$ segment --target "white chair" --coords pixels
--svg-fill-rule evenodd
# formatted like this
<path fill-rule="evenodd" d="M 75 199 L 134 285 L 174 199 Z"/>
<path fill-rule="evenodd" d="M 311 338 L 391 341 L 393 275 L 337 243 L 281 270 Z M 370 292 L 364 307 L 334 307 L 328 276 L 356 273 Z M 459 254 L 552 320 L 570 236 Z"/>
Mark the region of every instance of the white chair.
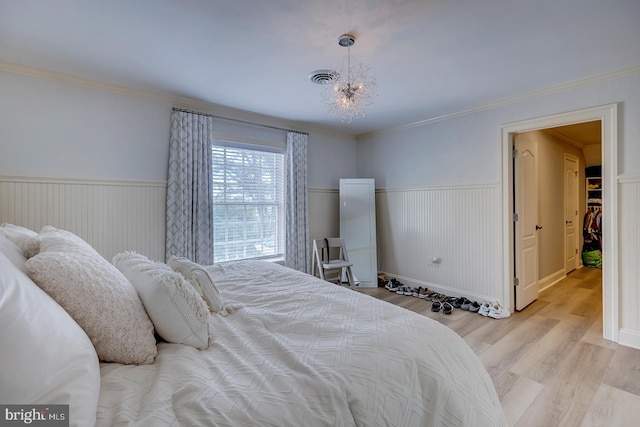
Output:
<path fill-rule="evenodd" d="M 354 286 L 354 280 L 352 270 L 353 265 L 349 260 L 343 238 L 325 238 L 323 239 L 314 239 L 313 244 L 312 273 L 315 277 L 317 270 L 321 279 L 329 281 L 326 277 L 325 273 L 338 270 L 337 283 L 341 284 L 344 272 L 350 286 Z"/>

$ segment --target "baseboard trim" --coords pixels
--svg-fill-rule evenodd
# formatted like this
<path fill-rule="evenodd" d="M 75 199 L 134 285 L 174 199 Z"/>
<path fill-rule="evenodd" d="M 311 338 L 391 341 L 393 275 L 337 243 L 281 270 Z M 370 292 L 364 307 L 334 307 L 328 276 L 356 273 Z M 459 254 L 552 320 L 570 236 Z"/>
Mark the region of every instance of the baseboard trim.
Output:
<path fill-rule="evenodd" d="M 633 348 L 640 349 L 640 332 L 638 331 L 626 329 L 619 329 L 618 340 L 618 344 Z"/>
<path fill-rule="evenodd" d="M 553 286 L 566 277 L 566 273 L 565 273 L 564 269 L 555 272 L 538 281 L 539 293 Z"/>

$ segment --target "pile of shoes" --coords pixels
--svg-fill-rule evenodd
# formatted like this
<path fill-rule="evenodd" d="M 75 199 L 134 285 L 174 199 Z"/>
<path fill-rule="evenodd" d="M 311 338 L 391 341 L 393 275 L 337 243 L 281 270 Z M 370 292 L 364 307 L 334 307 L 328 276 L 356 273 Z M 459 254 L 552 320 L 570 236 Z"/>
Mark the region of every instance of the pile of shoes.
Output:
<path fill-rule="evenodd" d="M 377 280 L 378 283 L 378 287 L 385 287 L 386 289 L 386 284 L 388 283 L 389 279 L 384 273 L 378 273 Z"/>
<path fill-rule="evenodd" d="M 390 278 L 392 279 L 388 280 L 385 286 L 386 289 L 392 292 L 396 292 L 401 286 L 402 284 L 394 278 Z"/>
<path fill-rule="evenodd" d="M 469 300 L 465 297 L 452 297 L 432 291 L 425 287 L 415 287 L 407 286 L 395 278 L 389 278 L 384 286 L 387 290 L 402 295 L 415 297 L 427 300 L 432 302 L 431 309 L 432 312 L 439 312 L 441 309 L 444 315 L 450 315 L 455 307 L 465 311 L 476 312 L 483 316 L 497 319 L 509 317 L 511 313 L 502 307 L 498 302 L 484 302 L 481 304 L 476 301 Z M 379 281 L 383 279 L 379 275 Z"/>
<path fill-rule="evenodd" d="M 497 319 L 510 317 L 510 311 L 501 306 L 501 304 L 497 302 L 484 302 L 480 307 L 478 313 L 483 316 Z"/>

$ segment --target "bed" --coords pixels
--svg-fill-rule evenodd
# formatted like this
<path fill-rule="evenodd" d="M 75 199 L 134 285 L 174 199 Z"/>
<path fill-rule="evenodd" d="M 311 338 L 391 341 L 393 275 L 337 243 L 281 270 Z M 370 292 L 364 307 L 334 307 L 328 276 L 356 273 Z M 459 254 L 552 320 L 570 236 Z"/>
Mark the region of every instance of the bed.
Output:
<path fill-rule="evenodd" d="M 26 257 L 23 237 L 4 238 L 0 231 L 0 267 L 2 274 L 2 296 L 0 300 L 0 321 L 24 317 L 48 303 L 48 317 L 39 320 L 30 315 L 27 323 L 56 320 L 57 326 L 50 331 L 32 331 L 47 325 L 11 325 L 20 331 L 0 332 L 0 340 L 7 340 L 2 355 L 0 403 L 70 403 L 70 425 L 123 426 L 497 426 L 507 425 L 493 384 L 479 359 L 459 336 L 436 321 L 366 295 L 266 261 L 246 261 L 200 266 L 200 274 L 215 283 L 223 308 L 205 315 L 206 342 L 198 341 L 198 326 L 175 336 L 187 344 L 171 342 L 159 337 L 176 323 L 162 324 L 157 314 L 166 315 L 167 306 L 154 314 L 144 289 L 136 288 L 154 329 L 154 358 L 133 363 L 102 362 L 100 343 L 83 335 L 82 318 L 74 323 L 73 308 L 64 309 L 39 288 L 42 277 L 32 273 L 37 256 Z M 77 369 L 51 381 L 53 393 L 43 393 L 41 383 L 31 380 L 10 392 L 6 385 L 24 380 L 14 373 L 25 363 L 48 363 L 47 356 L 55 356 L 61 366 L 73 365 Z M 148 271 L 147 280 L 180 273 L 160 262 L 144 271 L 142 255 L 129 253 L 112 261 L 131 282 L 140 280 L 127 274 Z M 28 344 L 21 354 L 6 354 L 8 346 L 19 347 L 26 345 L 16 337 L 37 333 L 57 334 L 64 351 L 71 339 L 83 354 L 67 356 L 53 353 L 49 345 Z M 198 282 L 189 280 L 210 309 L 215 303 Z M 17 286 L 23 294 L 27 288 L 35 296 L 14 298 Z M 50 244 L 46 252 L 55 256 L 60 248 Z M 201 315 L 194 315 L 190 322 L 203 326 Z M 93 258 L 76 255 L 89 263 L 103 262 Z M 129 262 L 129 273 L 121 265 Z M 42 399 L 19 402 L 15 399 Z"/>

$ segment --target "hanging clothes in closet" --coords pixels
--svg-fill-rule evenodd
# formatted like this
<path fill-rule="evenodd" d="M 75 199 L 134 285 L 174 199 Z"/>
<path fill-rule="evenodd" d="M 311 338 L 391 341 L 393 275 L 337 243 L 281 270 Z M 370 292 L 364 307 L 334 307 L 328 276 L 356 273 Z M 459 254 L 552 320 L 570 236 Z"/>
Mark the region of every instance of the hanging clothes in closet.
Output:
<path fill-rule="evenodd" d="M 602 234 L 601 229 L 602 209 L 598 206 L 590 206 L 587 211 L 584 218 L 583 231 L 584 244 L 582 254 L 584 267 L 601 268 L 602 264 Z"/>

